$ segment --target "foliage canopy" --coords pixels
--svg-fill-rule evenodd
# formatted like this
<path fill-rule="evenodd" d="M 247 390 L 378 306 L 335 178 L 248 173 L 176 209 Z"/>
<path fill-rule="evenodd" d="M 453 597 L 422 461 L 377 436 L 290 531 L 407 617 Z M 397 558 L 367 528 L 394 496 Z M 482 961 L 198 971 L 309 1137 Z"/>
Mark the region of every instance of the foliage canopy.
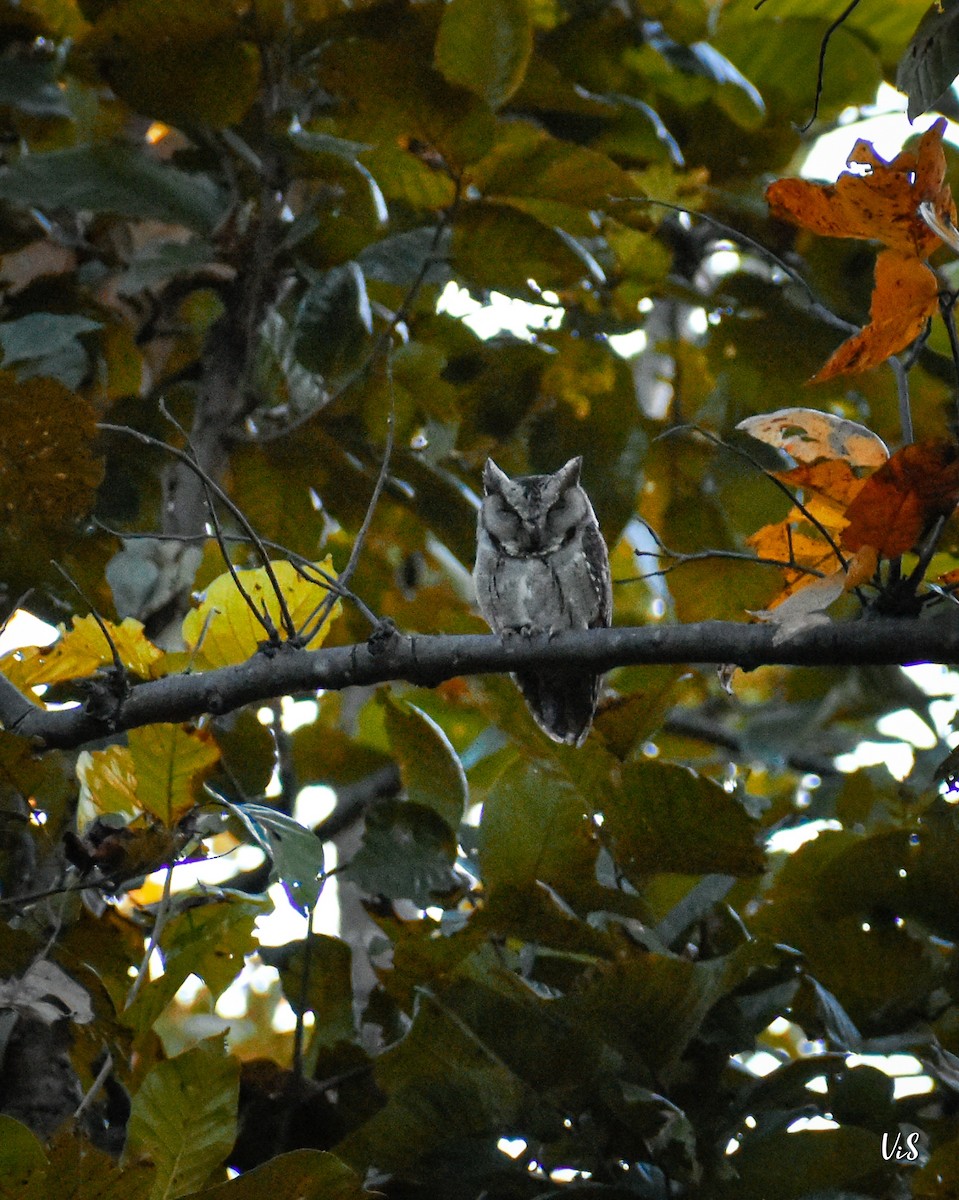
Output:
<path fill-rule="evenodd" d="M 955 646 L 959 571 L 955 211 L 944 120 L 954 109 L 956 3 L 753 0 L 4 0 L 0 5 L 0 600 L 62 625 L 58 641 L 0 659 L 0 1197 L 429 1198 L 940 1197 L 959 1195 L 959 892 L 950 718 L 901 668 L 914 644 Z M 612 554 L 616 627 L 568 647 L 615 667 L 592 734 L 580 750 L 555 745 L 536 729 L 503 670 L 560 646 L 491 647 L 471 602 L 476 496 L 487 455 L 512 474 L 548 472 L 576 454 Z M 897 79 L 919 121 L 915 140 L 888 153 L 849 136 L 850 173 L 821 185 L 796 178 L 809 147 Z M 261 946 L 256 930 L 278 904 L 311 915 L 336 879 L 342 930 Z M 891 715 L 923 730 L 904 780 L 880 766 L 837 767 L 862 741 L 891 738 Z M 527 315 L 529 328 L 481 337 L 454 312 L 493 297 Z M 255 971 L 243 1018 L 225 1018 L 222 998 Z M 305 801 L 317 785 L 331 790 L 333 811 L 311 824 Z M 916 1087 L 897 1085 L 876 1055 L 915 1064 Z M 750 612 L 771 627 L 736 652 Z M 842 650 L 871 621 L 868 654 Z"/>

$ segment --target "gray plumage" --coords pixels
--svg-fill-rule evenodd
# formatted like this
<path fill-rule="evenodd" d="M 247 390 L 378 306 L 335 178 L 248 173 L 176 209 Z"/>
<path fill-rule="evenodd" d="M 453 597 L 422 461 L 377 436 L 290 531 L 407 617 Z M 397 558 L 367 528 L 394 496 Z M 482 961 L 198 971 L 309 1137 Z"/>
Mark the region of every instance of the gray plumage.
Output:
<path fill-rule="evenodd" d="M 484 499 L 479 513 L 474 581 L 480 610 L 493 631 L 502 636 L 550 636 L 565 630 L 610 626 L 612 609 L 611 581 L 607 549 L 588 497 L 579 481 L 582 458 L 576 457 L 552 474 L 510 478 L 489 458 L 484 469 Z M 555 741 L 579 746 L 587 735 L 595 713 L 602 676 L 580 672 L 531 672 L 513 675 L 538 725 Z"/>

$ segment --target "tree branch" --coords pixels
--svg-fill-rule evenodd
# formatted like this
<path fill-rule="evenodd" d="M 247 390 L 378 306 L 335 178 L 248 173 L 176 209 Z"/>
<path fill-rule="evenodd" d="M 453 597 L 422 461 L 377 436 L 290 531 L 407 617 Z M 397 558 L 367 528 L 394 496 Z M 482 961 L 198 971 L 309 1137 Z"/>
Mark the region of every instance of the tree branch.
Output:
<path fill-rule="evenodd" d="M 715 622 L 681 625 L 612 628 L 564 633 L 550 640 L 501 639 L 493 635 L 407 636 L 309 652 L 286 645 L 260 652 L 243 663 L 202 673 L 174 675 L 135 685 L 108 719 L 78 707 L 48 711 L 34 705 L 0 675 L 0 718 L 7 730 L 35 740 L 38 748 L 74 748 L 112 733 L 159 722 L 180 722 L 207 713 L 217 714 L 282 695 L 319 689 L 330 690 L 402 680 L 431 687 L 453 677 L 531 669 L 563 669 L 594 672 L 631 664 L 678 663 L 735 664 L 747 670 L 763 665 L 834 666 L 959 662 L 959 620 L 878 619 L 816 625 L 784 638 L 776 625 Z"/>

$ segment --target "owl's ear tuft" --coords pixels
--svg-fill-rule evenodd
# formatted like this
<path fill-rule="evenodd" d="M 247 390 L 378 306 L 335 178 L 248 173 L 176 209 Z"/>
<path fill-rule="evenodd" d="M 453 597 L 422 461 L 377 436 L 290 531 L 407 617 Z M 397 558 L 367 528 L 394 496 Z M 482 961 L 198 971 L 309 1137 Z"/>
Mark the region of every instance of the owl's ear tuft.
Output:
<path fill-rule="evenodd" d="M 582 456 L 576 456 L 568 461 L 565 465 L 556 472 L 556 475 L 560 480 L 564 487 L 572 487 L 578 485 L 580 481 L 580 475 L 582 463 Z"/>
<path fill-rule="evenodd" d="M 484 489 L 486 495 L 494 494 L 501 494 L 505 484 L 509 482 L 509 478 L 497 465 L 492 458 L 488 458 L 484 467 L 483 475 Z"/>

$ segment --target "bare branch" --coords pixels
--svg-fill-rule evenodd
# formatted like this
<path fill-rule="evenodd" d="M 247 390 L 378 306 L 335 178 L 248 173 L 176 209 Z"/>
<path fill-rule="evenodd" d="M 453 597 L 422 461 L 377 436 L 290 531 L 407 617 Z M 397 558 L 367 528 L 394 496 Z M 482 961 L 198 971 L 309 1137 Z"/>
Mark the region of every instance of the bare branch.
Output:
<path fill-rule="evenodd" d="M 735 664 L 749 671 L 761 665 L 836 666 L 959 662 L 959 622 L 952 620 L 877 619 L 815 625 L 786 637 L 775 625 L 711 622 L 683 625 L 609 628 L 562 633 L 551 640 L 517 639 L 505 643 L 495 635 L 395 636 L 388 641 L 308 651 L 285 645 L 259 652 L 243 663 L 207 672 L 169 676 L 135 685 L 111 715 L 110 732 L 161 722 L 185 721 L 205 713 L 218 714 L 287 694 L 405 680 L 428 688 L 454 677 L 532 669 L 560 669 L 596 673 L 631 664 L 678 663 Z M 0 708 L 7 730 L 35 739 L 39 747 L 77 747 L 103 736 L 106 730 L 103 718 L 77 707 L 48 711 L 31 703 L 0 676 Z"/>

